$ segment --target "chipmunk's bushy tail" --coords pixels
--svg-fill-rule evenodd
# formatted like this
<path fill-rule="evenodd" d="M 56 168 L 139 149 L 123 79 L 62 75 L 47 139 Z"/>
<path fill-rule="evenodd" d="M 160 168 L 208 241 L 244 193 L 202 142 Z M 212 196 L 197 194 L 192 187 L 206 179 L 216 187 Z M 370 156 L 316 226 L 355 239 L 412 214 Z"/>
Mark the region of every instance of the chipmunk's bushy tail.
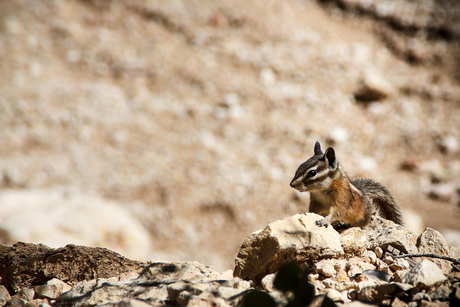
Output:
<path fill-rule="evenodd" d="M 389 191 L 384 186 L 377 182 L 370 179 L 364 178 L 359 178 L 352 181 L 352 184 L 362 191 L 364 195 L 366 195 L 372 199 L 380 214 L 384 218 L 392 221 L 400 225 L 403 225 L 403 221 L 402 216 L 399 205 L 398 205 Z"/>

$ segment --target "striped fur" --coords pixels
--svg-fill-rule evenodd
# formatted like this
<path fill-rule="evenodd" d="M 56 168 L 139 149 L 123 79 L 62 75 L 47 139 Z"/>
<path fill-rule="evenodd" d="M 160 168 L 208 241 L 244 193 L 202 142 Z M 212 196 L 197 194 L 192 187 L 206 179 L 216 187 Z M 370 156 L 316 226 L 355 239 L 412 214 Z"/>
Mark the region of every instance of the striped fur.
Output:
<path fill-rule="evenodd" d="M 357 179 L 350 181 L 346 173 L 335 156 L 335 152 L 333 148 L 329 148 L 323 153 L 319 142 L 316 142 L 314 150 L 315 155 L 300 165 L 295 175 L 290 184 L 294 188 L 301 192 L 310 192 L 310 212 L 317 213 L 327 217 L 319 222 L 319 226 L 324 226 L 330 223 L 333 225 L 344 224 L 348 226 L 356 226 L 363 227 L 369 224 L 375 206 L 383 217 L 402 225 L 402 216 L 398 205 L 388 190 L 380 184 L 370 179 Z"/>

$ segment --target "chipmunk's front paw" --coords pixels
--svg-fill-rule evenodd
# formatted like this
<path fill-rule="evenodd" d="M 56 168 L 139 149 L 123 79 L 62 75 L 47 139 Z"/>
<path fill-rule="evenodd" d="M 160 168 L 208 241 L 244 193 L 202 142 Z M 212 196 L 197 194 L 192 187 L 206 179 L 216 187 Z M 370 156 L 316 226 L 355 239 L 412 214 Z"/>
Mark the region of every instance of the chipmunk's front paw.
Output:
<path fill-rule="evenodd" d="M 329 224 L 326 220 L 327 219 L 323 219 L 315 221 L 316 226 L 321 227 L 325 227 L 327 228 Z"/>

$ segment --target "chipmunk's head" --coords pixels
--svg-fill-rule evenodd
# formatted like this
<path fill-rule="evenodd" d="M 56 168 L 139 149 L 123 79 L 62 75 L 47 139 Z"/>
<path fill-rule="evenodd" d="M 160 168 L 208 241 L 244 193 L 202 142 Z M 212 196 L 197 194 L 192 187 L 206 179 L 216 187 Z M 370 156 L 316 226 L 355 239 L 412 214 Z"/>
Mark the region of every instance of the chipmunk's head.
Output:
<path fill-rule="evenodd" d="M 314 156 L 309 159 L 300 165 L 297 170 L 294 177 L 289 185 L 301 192 L 310 191 L 323 190 L 328 188 L 332 182 L 332 181 L 337 175 L 339 171 L 339 163 L 336 158 L 334 149 L 330 147 L 324 152 L 321 149 L 321 144 L 317 141 L 314 147 Z"/>

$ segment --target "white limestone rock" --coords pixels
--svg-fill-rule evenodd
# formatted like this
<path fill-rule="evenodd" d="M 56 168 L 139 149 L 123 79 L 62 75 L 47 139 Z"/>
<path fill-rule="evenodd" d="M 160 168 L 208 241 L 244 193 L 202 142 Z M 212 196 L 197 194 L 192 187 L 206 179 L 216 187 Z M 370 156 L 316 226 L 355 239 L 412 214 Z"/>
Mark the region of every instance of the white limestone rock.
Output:
<path fill-rule="evenodd" d="M 280 265 L 290 260 L 295 260 L 302 262 L 320 259 L 328 257 L 341 257 L 344 253 L 340 241 L 339 234 L 330 226 L 326 228 L 316 226 L 315 221 L 323 218 L 322 216 L 312 213 L 298 214 L 288 218 L 271 223 L 265 229 L 251 234 L 244 241 L 235 260 L 235 266 L 234 275 L 243 279 L 260 281 L 265 275 L 276 272 Z"/>

